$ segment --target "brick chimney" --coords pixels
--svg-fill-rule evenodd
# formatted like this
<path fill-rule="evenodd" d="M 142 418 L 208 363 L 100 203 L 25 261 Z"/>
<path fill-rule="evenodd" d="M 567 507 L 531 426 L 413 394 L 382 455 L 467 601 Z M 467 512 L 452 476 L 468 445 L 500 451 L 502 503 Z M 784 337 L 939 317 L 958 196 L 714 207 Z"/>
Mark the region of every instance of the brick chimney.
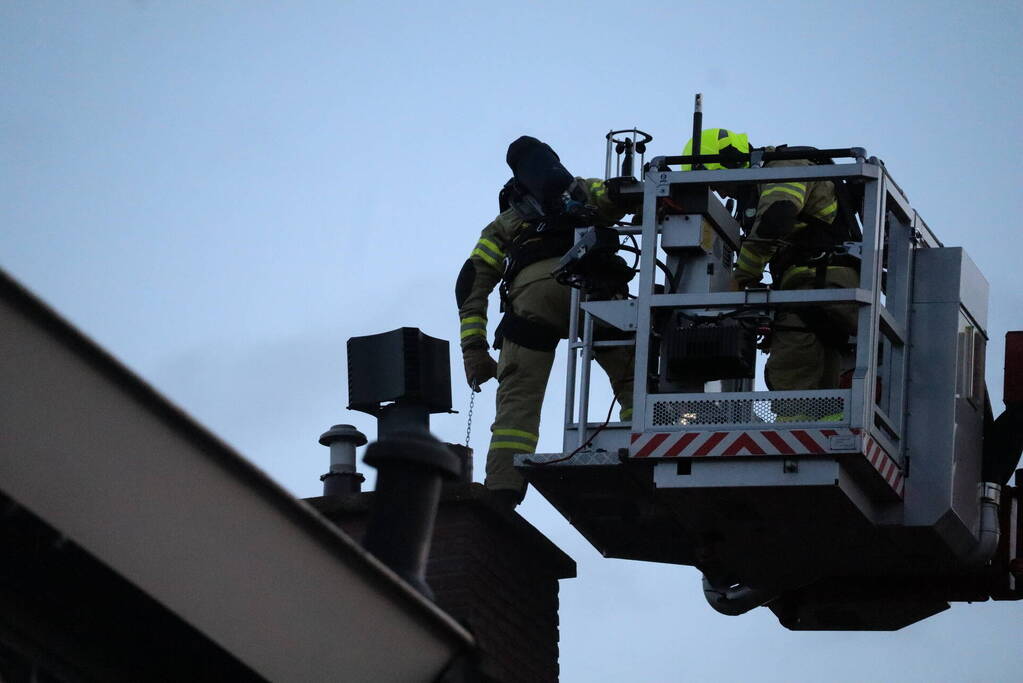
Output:
<path fill-rule="evenodd" d="M 425 577 L 438 605 L 470 629 L 477 639 L 481 653 L 480 667 L 487 680 L 501 683 L 557 681 L 559 673 L 558 654 L 558 580 L 576 576 L 575 562 L 521 516 L 495 505 L 483 485 L 461 482 L 443 486 Z M 356 493 L 306 499 L 315 509 L 355 539 L 363 538 L 373 493 Z"/>
<path fill-rule="evenodd" d="M 363 540 L 364 546 L 426 596 L 433 594 L 436 603 L 475 634 L 478 650 L 473 673 L 492 683 L 558 681 L 558 580 L 575 577 L 575 562 L 519 515 L 496 504 L 482 485 L 472 483 L 472 451 L 465 446 L 447 444 L 447 450 L 429 433 L 429 415 L 451 411 L 449 342 L 423 334 L 418 328 L 404 327 L 386 333 L 350 338 L 347 342 L 349 407 L 377 418 L 378 440 L 367 452 L 363 461 L 382 470 L 377 482 L 381 503 L 370 524 L 371 501 L 379 494 L 359 492 L 353 449 L 366 438 L 349 425 L 336 425 L 321 437 L 321 443 L 331 446 L 331 470 L 323 479 L 327 496 L 305 500 L 351 537 Z M 426 515 L 432 514 L 438 490 L 440 494 L 431 540 Z M 390 484 L 384 486 L 382 465 L 389 465 Z M 425 570 L 421 567 L 427 541 L 429 546 Z M 440 485 L 441 476 L 459 481 Z M 404 547 L 413 538 L 416 548 Z"/>

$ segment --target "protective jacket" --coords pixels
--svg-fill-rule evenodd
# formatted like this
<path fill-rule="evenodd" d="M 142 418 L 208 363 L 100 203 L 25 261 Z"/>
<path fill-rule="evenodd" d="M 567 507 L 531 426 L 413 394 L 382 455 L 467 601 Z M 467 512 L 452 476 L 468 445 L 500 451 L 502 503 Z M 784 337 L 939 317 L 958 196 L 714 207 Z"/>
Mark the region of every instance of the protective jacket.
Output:
<path fill-rule="evenodd" d="M 839 207 L 833 181 L 806 181 L 796 182 L 768 183 L 761 185 L 756 218 L 749 237 L 743 242 L 733 274 L 735 281 L 743 286 L 759 282 L 768 263 L 776 287 L 785 288 L 796 279 L 816 268 L 807 262 L 814 244 L 825 244 L 831 241 L 828 236 L 822 234 L 835 220 Z M 812 165 L 808 160 L 787 160 L 766 163 L 767 167 L 790 167 Z"/>
<path fill-rule="evenodd" d="M 512 464 L 515 454 L 534 453 L 538 443 L 541 407 L 559 339 L 568 337 L 570 315 L 570 290 L 550 274 L 573 243 L 574 231 L 569 227 L 555 227 L 538 234 L 536 227 L 511 208 L 504 211 L 485 228 L 457 279 L 456 296 L 461 322 L 461 343 L 463 352 L 477 346 L 487 348 L 487 308 L 489 295 L 501 280 L 505 317 L 502 323 L 503 340 L 495 374 L 498 381 L 495 416 L 487 458 L 485 484 L 490 490 L 511 491 L 521 497 L 526 484 Z M 634 348 L 621 346 L 595 348 L 594 357 L 608 375 L 625 420 L 631 412 Z M 596 209 L 595 225 L 609 226 L 624 215 L 609 198 L 604 182 L 598 179 L 578 180 L 587 196 L 587 203 Z"/>
<path fill-rule="evenodd" d="M 743 286 L 759 282 L 769 263 L 774 287 L 780 289 L 849 288 L 858 286 L 858 274 L 849 256 L 832 256 L 835 244 L 849 239 L 849 227 L 835 220 L 841 214 L 838 194 L 832 181 L 771 182 L 761 185 L 755 221 L 749 236 L 742 245 L 733 274 L 736 283 Z M 830 304 L 818 307 L 781 307 L 776 311 L 771 352 L 764 372 L 768 387 L 773 390 L 810 390 L 838 387 L 842 352 L 850 335 L 855 334 L 857 314 L 855 305 Z M 772 167 L 812 165 L 808 160 L 787 160 L 766 163 Z M 780 418 L 795 419 L 783 402 L 775 406 Z"/>
<path fill-rule="evenodd" d="M 525 266 L 543 259 L 560 256 L 568 250 L 573 240 L 573 231 L 569 228 L 553 228 L 538 234 L 533 224 L 522 219 L 513 207 L 501 212 L 484 230 L 459 274 L 456 286 L 456 301 L 459 309 L 461 345 L 463 349 L 481 345 L 487 348 L 487 316 L 489 295 L 508 273 L 507 268 L 511 266 L 516 272 L 508 279 L 513 279 Z M 585 179 L 577 178 L 587 194 L 589 201 L 597 210 L 597 225 L 612 225 L 625 215 L 609 200 L 604 181 L 595 178 Z M 549 273 L 526 272 L 523 276 L 538 279 L 551 277 Z M 520 286 L 529 283 L 519 282 Z"/>

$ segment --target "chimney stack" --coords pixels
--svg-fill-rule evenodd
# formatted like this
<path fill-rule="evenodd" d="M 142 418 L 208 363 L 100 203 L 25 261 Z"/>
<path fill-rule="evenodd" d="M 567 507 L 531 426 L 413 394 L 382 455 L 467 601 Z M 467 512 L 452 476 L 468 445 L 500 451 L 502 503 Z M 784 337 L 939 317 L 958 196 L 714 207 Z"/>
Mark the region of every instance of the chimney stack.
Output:
<path fill-rule="evenodd" d="M 378 469 L 375 492 L 330 495 L 331 480 L 345 482 L 349 477 L 325 475 L 325 497 L 307 501 L 351 536 L 363 538 L 363 546 L 414 587 L 472 630 L 478 645 L 478 680 L 497 683 L 556 682 L 558 678 L 558 580 L 575 576 L 575 563 L 522 517 L 497 505 L 483 485 L 472 483 L 472 451 L 464 445 L 443 444 L 429 433 L 429 414 L 451 410 L 449 343 L 429 337 L 414 328 L 402 328 L 387 333 L 348 340 L 349 407 L 378 417 L 378 440 L 367 448 L 363 462 Z M 354 450 L 361 436 L 349 425 L 337 425 L 321 437 L 321 442 L 332 447 L 332 472 L 354 472 Z"/>

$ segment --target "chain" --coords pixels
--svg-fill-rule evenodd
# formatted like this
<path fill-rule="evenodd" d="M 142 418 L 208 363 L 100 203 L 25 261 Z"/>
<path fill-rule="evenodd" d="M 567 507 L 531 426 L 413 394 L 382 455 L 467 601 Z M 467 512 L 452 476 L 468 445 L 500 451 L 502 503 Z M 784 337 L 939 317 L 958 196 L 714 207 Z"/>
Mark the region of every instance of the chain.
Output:
<path fill-rule="evenodd" d="M 470 399 L 468 411 L 467 427 L 466 431 L 465 444 L 466 449 L 469 449 L 472 422 L 475 396 L 478 390 L 478 384 L 475 380 L 472 385 L 472 389 L 470 393 Z"/>

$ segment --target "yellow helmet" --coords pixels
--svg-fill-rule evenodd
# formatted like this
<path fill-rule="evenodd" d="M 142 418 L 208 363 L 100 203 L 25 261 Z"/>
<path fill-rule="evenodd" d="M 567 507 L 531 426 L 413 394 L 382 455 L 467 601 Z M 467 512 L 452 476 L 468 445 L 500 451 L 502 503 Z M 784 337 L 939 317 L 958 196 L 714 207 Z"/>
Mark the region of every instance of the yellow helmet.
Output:
<path fill-rule="evenodd" d="M 703 129 L 701 136 L 700 155 L 720 155 L 733 158 L 720 163 L 696 164 L 696 170 L 720 170 L 726 168 L 743 168 L 748 166 L 749 142 L 746 134 L 732 132 L 724 128 Z M 687 156 L 692 154 L 693 142 L 691 138 L 684 147 L 683 155 Z M 682 167 L 683 171 L 692 170 L 692 165 L 685 163 Z"/>

